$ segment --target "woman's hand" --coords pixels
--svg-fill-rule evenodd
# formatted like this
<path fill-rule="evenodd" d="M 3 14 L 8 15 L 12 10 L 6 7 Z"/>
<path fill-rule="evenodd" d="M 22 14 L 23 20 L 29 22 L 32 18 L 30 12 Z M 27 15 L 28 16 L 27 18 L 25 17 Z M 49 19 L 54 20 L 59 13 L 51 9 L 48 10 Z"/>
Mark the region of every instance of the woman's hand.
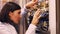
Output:
<path fill-rule="evenodd" d="M 36 25 L 37 25 L 40 17 L 41 17 L 40 12 L 41 14 L 41 10 L 39 8 L 35 13 L 33 17 L 33 19 L 31 24 Z"/>
<path fill-rule="evenodd" d="M 34 6 L 38 1 L 39 0 L 33 0 L 29 2 L 25 5 L 25 6 L 30 8 Z"/>

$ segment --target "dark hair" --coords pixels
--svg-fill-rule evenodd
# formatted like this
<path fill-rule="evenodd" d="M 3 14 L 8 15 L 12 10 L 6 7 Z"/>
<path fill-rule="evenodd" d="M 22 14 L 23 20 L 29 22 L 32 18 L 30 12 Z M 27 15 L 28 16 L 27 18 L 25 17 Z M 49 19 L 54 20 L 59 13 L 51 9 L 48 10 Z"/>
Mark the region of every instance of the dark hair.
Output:
<path fill-rule="evenodd" d="M 7 22 L 11 19 L 9 19 L 9 14 L 8 16 L 9 12 L 12 12 L 16 10 L 21 9 L 21 7 L 17 4 L 13 2 L 7 2 L 3 7 L 0 13 L 0 21 L 3 22 Z"/>
<path fill-rule="evenodd" d="M 18 10 L 22 8 L 17 4 L 13 2 L 7 2 L 3 7 L 0 13 L 0 21 L 3 23 L 8 23 L 14 26 L 18 34 L 19 32 L 19 28 L 18 30 L 19 26 L 20 25 L 15 24 L 9 17 L 9 12 L 15 12 L 13 11 Z"/>

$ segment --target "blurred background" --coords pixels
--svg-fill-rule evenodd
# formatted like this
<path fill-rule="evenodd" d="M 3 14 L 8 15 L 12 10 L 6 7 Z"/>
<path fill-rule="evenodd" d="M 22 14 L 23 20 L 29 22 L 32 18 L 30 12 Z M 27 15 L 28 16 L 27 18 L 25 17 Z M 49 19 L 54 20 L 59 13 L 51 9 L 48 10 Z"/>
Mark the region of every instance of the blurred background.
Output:
<path fill-rule="evenodd" d="M 25 6 L 23 5 L 30 1 L 31 0 L 0 0 L 0 10 L 6 2 L 14 2 L 18 4 L 22 7 Z"/>

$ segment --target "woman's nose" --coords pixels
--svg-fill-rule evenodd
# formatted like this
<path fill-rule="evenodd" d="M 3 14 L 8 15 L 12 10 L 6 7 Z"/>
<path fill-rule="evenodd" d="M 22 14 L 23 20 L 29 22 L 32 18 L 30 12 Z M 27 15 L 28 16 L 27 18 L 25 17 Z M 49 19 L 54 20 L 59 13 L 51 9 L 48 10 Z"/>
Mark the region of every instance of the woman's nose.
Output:
<path fill-rule="evenodd" d="M 20 13 L 20 18 L 22 18 L 22 15 Z"/>

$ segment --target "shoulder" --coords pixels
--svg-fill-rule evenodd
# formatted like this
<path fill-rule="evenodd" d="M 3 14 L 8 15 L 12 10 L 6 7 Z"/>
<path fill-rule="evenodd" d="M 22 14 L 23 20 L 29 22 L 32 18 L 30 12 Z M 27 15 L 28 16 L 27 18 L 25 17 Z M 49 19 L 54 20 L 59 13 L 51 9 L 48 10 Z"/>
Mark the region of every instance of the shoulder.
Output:
<path fill-rule="evenodd" d="M 3 24 L 0 22 L 0 34 L 9 34 L 10 33 L 8 28 Z"/>
<path fill-rule="evenodd" d="M 3 30 L 1 29 L 6 30 L 13 29 L 15 28 L 11 25 L 7 23 L 4 23 L 0 22 L 0 30 Z"/>
<path fill-rule="evenodd" d="M 0 23 L 0 31 L 3 30 L 8 30 L 7 26 L 1 22 Z"/>
<path fill-rule="evenodd" d="M 7 34 L 17 34 L 17 33 L 14 27 L 11 25 L 7 23 L 4 23 L 0 22 L 0 33 Z"/>
<path fill-rule="evenodd" d="M 3 24 L 2 23 L 1 21 L 0 23 L 0 29 L 5 28 L 7 27 Z"/>

